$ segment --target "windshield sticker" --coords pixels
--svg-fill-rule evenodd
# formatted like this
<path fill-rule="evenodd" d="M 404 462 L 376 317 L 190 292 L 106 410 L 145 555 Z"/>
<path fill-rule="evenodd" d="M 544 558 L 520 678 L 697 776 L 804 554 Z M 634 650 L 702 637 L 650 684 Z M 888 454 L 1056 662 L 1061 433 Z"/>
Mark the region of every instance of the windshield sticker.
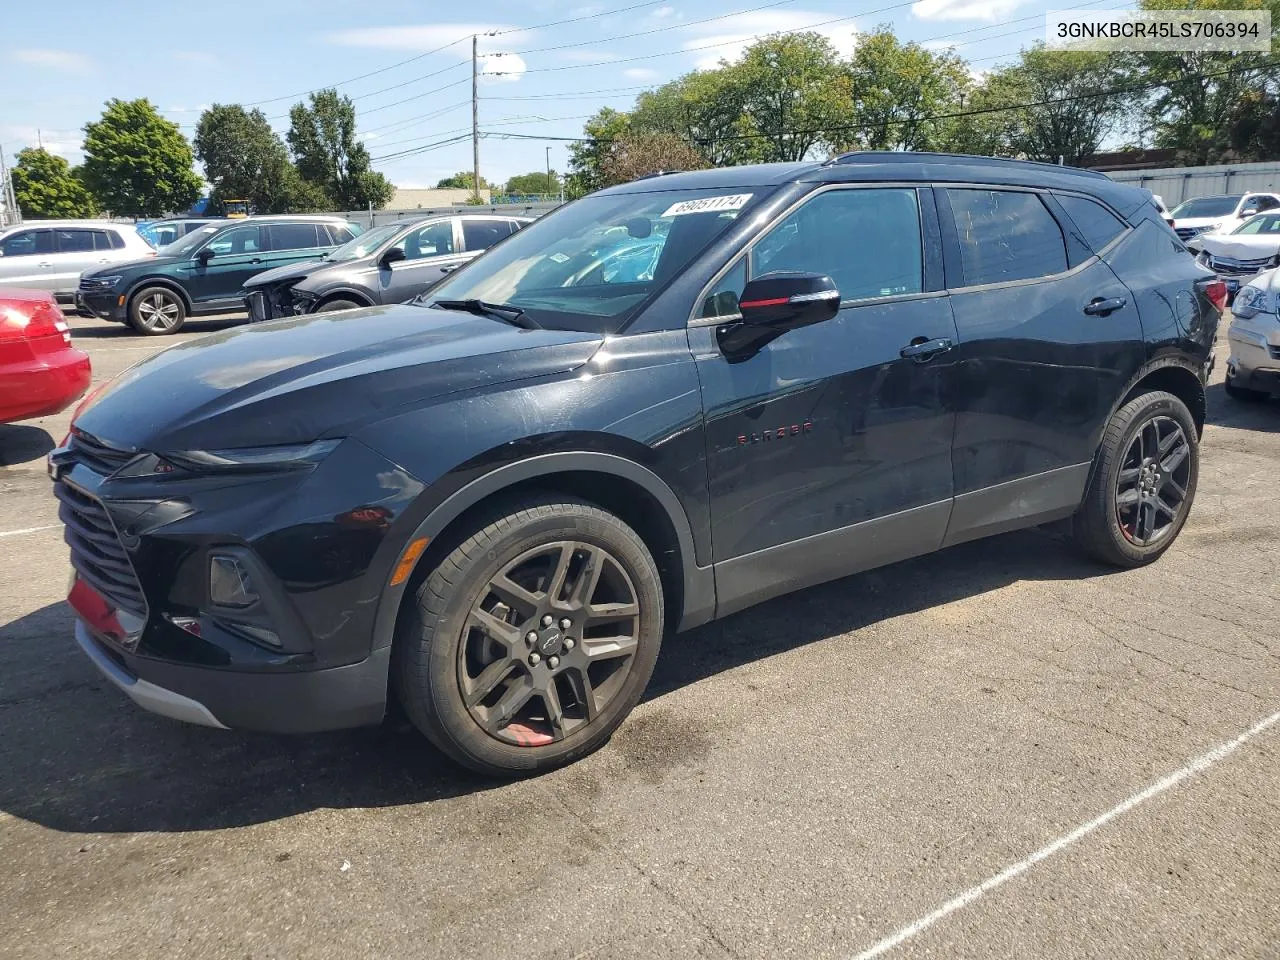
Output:
<path fill-rule="evenodd" d="M 669 207 L 660 217 L 664 218 L 699 213 L 733 211 L 741 209 L 751 199 L 752 193 L 703 198 L 678 202 Z"/>
<path fill-rule="evenodd" d="M 554 254 L 550 255 L 549 259 L 557 263 L 565 263 L 571 258 L 562 252 L 559 252 Z"/>

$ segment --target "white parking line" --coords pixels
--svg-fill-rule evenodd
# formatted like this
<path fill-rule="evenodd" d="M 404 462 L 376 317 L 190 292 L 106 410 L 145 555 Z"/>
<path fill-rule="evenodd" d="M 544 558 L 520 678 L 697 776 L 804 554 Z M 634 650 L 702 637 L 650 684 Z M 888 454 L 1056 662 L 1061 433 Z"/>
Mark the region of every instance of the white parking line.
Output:
<path fill-rule="evenodd" d="M 33 533 L 58 528 L 61 524 L 46 525 L 26 528 L 22 528 L 8 531 L 0 531 L 0 538 Z"/>
<path fill-rule="evenodd" d="M 1116 818 L 1223 760 L 1248 741 L 1280 722 L 1280 711 L 1258 722 L 1233 740 L 1221 744 L 1094 819 L 1089 821 L 943 904 L 943 905 L 855 956 L 854 960 L 870 960 L 891 950 L 924 931 L 949 915 L 975 902 L 987 893 L 1028 870 L 1038 863 L 1060 852 Z"/>

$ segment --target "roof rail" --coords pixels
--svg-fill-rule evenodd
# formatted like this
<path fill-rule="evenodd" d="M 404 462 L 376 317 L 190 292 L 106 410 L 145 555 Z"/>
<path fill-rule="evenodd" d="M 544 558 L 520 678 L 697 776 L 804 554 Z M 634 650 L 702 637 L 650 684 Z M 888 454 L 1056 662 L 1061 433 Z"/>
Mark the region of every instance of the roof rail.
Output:
<path fill-rule="evenodd" d="M 900 163 L 917 163 L 934 161 L 959 162 L 972 166 L 1010 166 L 1038 170 L 1053 170 L 1064 174 L 1109 179 L 1105 174 L 1096 171 L 1035 161 L 1007 158 L 957 154 L 906 151 L 860 151 L 842 154 L 827 161 L 823 166 L 842 165 Z"/>
<path fill-rule="evenodd" d="M 659 169 L 636 177 L 632 182 L 640 181 L 672 174 L 686 172 L 674 169 Z"/>

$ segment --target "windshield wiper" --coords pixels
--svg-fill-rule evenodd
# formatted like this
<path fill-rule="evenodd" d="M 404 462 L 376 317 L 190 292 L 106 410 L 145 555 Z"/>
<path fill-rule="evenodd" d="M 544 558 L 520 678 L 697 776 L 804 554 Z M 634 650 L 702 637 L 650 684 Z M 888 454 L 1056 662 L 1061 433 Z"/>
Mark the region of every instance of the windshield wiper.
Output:
<path fill-rule="evenodd" d="M 463 311 L 496 319 L 522 329 L 541 329 L 540 325 L 525 313 L 523 309 L 515 305 L 495 303 L 472 298 L 457 300 L 432 300 L 429 305 L 446 309 Z"/>

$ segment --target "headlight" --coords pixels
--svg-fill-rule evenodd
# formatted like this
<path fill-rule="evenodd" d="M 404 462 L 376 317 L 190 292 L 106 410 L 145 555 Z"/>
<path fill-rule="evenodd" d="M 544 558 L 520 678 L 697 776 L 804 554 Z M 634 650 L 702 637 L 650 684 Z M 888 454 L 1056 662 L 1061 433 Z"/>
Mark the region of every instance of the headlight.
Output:
<path fill-rule="evenodd" d="M 1208 252 L 1203 250 L 1198 253 L 1196 259 L 1198 263 L 1204 266 L 1210 266 L 1210 258 Z"/>
<path fill-rule="evenodd" d="M 1269 293 L 1260 287 L 1250 285 L 1246 285 L 1239 290 L 1232 306 L 1232 314 L 1243 319 L 1249 319 L 1261 313 L 1275 313 L 1275 306 Z"/>
<path fill-rule="evenodd" d="M 197 450 L 166 454 L 165 459 L 191 470 L 210 472 L 214 471 L 243 472 L 301 469 L 313 466 L 335 449 L 341 441 L 334 439 L 301 444 L 217 450 Z"/>
<path fill-rule="evenodd" d="M 121 281 L 121 276 L 118 275 L 114 276 L 108 276 L 84 278 L 81 282 L 81 287 L 88 289 L 108 289 L 113 288 Z"/>

